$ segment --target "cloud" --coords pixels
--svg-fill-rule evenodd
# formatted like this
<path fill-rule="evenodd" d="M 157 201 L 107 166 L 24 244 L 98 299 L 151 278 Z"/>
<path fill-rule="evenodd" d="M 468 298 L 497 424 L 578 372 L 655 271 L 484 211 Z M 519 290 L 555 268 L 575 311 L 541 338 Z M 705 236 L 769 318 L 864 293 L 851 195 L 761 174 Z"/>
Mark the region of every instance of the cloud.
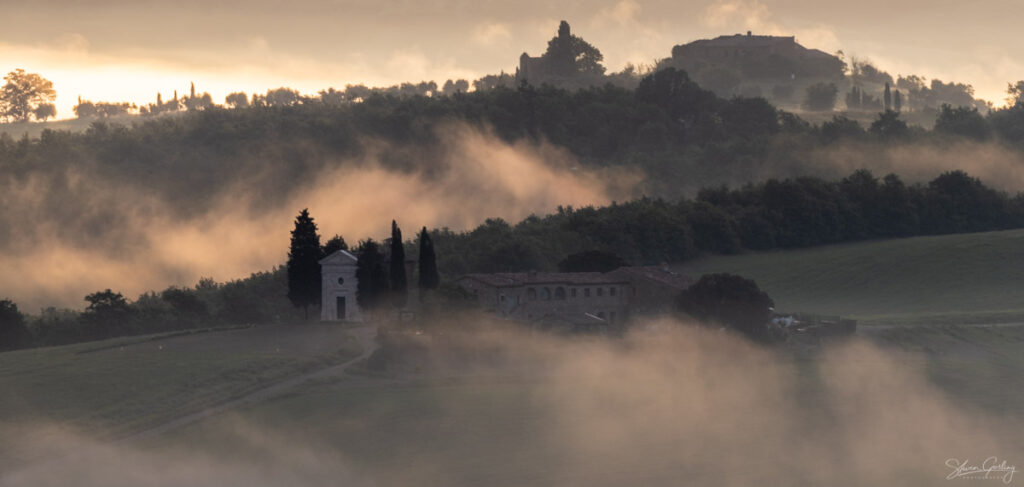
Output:
<path fill-rule="evenodd" d="M 591 21 L 592 25 L 599 28 L 608 27 L 612 25 L 633 28 L 639 25 L 637 17 L 641 7 L 635 0 L 622 0 L 621 1 L 597 11 Z"/>
<path fill-rule="evenodd" d="M 512 37 L 509 29 L 506 24 L 495 22 L 490 22 L 477 26 L 474 30 L 473 36 L 477 42 L 485 46 L 490 46 L 507 43 Z"/>

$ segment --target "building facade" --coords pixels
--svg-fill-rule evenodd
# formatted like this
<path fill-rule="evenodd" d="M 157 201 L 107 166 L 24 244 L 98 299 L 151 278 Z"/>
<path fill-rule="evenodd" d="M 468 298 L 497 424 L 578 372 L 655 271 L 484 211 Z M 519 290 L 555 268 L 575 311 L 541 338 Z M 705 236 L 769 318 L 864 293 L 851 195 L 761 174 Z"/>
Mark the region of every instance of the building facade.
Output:
<path fill-rule="evenodd" d="M 539 272 L 466 274 L 454 282 L 473 296 L 481 308 L 502 318 L 540 326 L 576 329 L 600 329 L 623 325 L 631 316 L 662 313 L 670 310 L 676 297 L 693 282 L 689 279 L 664 267 L 649 266 L 645 267 L 623 267 L 607 273 L 593 272 L 561 273 Z M 358 280 L 356 274 L 358 258 L 348 251 L 340 250 L 320 260 L 322 284 L 321 321 L 361 322 L 365 317 L 357 302 Z M 413 319 L 419 307 L 418 290 L 414 276 L 415 261 L 406 261 L 409 293 L 406 306 L 398 312 L 401 319 Z"/>
<path fill-rule="evenodd" d="M 356 273 L 359 258 L 346 250 L 340 250 L 319 261 L 321 269 L 322 296 L 321 301 L 321 321 L 363 322 L 364 315 L 357 302 L 358 279 Z M 407 259 L 404 263 L 407 281 L 407 296 L 406 303 L 398 313 L 400 319 L 411 319 L 419 308 L 419 290 L 416 284 L 416 261 Z M 390 259 L 388 255 L 383 263 L 386 270 L 389 265 Z"/>
<path fill-rule="evenodd" d="M 624 267 L 611 272 L 549 273 L 536 272 L 514 273 L 468 274 L 455 281 L 458 285 L 473 295 L 484 310 L 506 319 L 517 321 L 570 327 L 576 329 L 587 329 L 621 325 L 633 315 L 662 313 L 670 309 L 676 296 L 690 284 L 690 280 L 664 267 Z"/>
<path fill-rule="evenodd" d="M 356 269 L 359 258 L 345 250 L 340 250 L 320 260 L 322 285 L 321 316 L 321 321 L 340 321 L 359 322 L 363 320 L 362 314 L 356 299 L 357 284 Z"/>

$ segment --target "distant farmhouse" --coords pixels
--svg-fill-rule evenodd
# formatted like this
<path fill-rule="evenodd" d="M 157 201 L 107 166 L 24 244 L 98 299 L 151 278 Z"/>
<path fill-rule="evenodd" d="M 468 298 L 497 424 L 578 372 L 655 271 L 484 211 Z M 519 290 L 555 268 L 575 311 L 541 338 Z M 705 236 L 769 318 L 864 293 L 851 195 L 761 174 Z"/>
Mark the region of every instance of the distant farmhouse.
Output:
<path fill-rule="evenodd" d="M 780 36 L 754 35 L 749 30 L 746 35 L 738 34 L 694 41 L 690 43 L 673 47 L 670 63 L 676 67 L 696 72 L 708 66 L 729 66 L 740 70 L 743 75 L 753 78 L 824 78 L 839 79 L 843 77 L 845 63 L 837 57 L 819 50 L 806 48 L 797 43 L 794 36 Z"/>
<path fill-rule="evenodd" d="M 658 68 L 675 67 L 684 70 L 703 87 L 711 89 L 721 95 L 741 94 L 770 96 L 768 92 L 761 93 L 767 87 L 773 97 L 817 81 L 840 81 L 844 78 L 845 62 L 838 57 L 816 49 L 808 49 L 797 43 L 794 36 L 779 36 L 755 35 L 749 31 L 745 34 L 721 36 L 713 39 L 704 39 L 673 47 L 671 57 L 660 62 Z"/>
<path fill-rule="evenodd" d="M 620 325 L 632 316 L 662 312 L 672 306 L 674 298 L 693 282 L 688 278 L 658 265 L 637 267 L 623 267 L 606 273 L 592 272 L 558 273 L 540 272 L 468 274 L 457 279 L 455 283 L 474 297 L 482 309 L 504 319 L 527 323 L 538 327 L 577 330 L 595 330 Z M 356 269 L 358 257 L 341 249 L 321 260 L 322 292 L 321 321 L 363 321 L 363 316 L 356 300 L 357 284 Z M 414 261 L 406 261 L 408 279 L 413 282 Z M 409 303 L 417 303 L 416 286 L 410 286 Z"/>
<path fill-rule="evenodd" d="M 506 319 L 534 324 L 544 327 L 578 330 L 591 330 L 620 325 L 633 315 L 663 312 L 672 306 L 674 298 L 692 283 L 690 279 L 662 267 L 649 266 L 645 267 L 624 267 L 608 272 L 548 273 L 536 272 L 514 273 L 469 274 L 456 281 L 459 286 L 473 294 L 484 309 Z"/>

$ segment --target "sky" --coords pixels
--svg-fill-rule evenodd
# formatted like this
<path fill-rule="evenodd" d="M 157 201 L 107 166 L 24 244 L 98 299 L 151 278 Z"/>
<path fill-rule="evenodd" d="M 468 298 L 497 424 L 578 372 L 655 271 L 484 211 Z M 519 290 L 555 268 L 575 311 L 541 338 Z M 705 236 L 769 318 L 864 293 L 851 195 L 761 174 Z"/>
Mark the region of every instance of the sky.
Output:
<path fill-rule="evenodd" d="M 573 31 L 603 51 L 609 71 L 621 70 L 627 63 L 647 64 L 670 55 L 671 46 L 698 39 L 749 31 L 760 34 L 793 35 L 805 46 L 870 60 L 892 74 L 915 74 L 974 85 L 976 95 L 1002 105 L 1008 82 L 1024 79 L 1024 52 L 1019 43 L 1019 19 L 1024 18 L 1024 1 L 876 0 L 675 0 L 519 1 L 467 0 L 249 0 L 156 2 L 147 0 L 0 0 L 0 18 L 6 19 L 0 34 L 0 71 L 22 68 L 52 80 L 58 93 L 58 118 L 71 118 L 75 100 L 153 102 L 158 92 L 166 98 L 188 90 L 190 81 L 219 102 L 231 91 L 254 93 L 286 85 L 306 93 L 358 83 L 379 86 L 420 80 L 473 79 L 486 74 L 514 71 L 522 51 L 539 56 L 563 19 L 571 23 Z"/>

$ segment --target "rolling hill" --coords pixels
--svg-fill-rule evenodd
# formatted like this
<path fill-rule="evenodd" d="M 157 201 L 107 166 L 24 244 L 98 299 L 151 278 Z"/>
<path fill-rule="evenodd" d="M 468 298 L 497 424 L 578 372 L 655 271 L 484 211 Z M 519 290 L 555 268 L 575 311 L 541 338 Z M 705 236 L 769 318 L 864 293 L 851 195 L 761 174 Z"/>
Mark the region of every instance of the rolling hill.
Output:
<path fill-rule="evenodd" d="M 695 274 L 726 272 L 738 274 L 755 280 L 775 301 L 779 311 L 837 314 L 854 317 L 867 324 L 900 323 L 934 324 L 945 323 L 991 323 L 1024 321 L 1024 230 L 1006 231 L 874 241 L 797 250 L 707 257 L 681 267 L 682 272 Z"/>

